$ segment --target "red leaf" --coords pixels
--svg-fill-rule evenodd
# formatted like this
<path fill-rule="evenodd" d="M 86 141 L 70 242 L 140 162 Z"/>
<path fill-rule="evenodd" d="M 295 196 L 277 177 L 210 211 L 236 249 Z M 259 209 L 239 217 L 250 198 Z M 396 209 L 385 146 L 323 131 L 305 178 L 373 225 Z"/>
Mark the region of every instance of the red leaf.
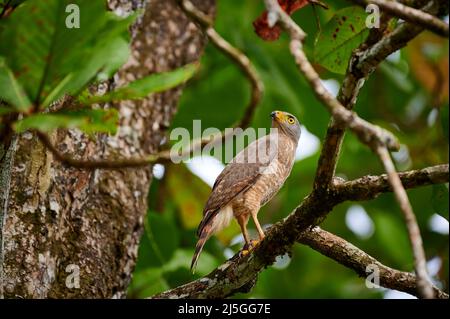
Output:
<path fill-rule="evenodd" d="M 256 34 L 264 40 L 269 41 L 274 41 L 278 39 L 281 33 L 281 28 L 277 25 L 271 28 L 269 27 L 267 17 L 268 13 L 265 10 L 253 23 Z M 311 2 L 308 0 L 277 0 L 280 6 L 287 14 L 292 15 L 296 11 L 302 8 Z"/>

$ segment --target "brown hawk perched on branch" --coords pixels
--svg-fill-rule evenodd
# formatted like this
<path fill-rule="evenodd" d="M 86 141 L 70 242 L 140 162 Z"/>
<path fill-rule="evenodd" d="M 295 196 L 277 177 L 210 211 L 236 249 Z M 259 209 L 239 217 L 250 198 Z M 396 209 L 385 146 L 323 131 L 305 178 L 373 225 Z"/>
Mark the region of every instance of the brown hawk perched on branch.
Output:
<path fill-rule="evenodd" d="M 216 180 L 203 212 L 203 218 L 197 230 L 198 240 L 190 269 L 194 271 L 200 254 L 205 243 L 211 236 L 226 227 L 234 216 L 239 224 L 245 240 L 244 250 L 249 250 L 252 246 L 246 227 L 251 216 L 258 231 L 260 240 L 264 239 L 264 232 L 259 223 L 257 215 L 261 207 L 265 205 L 280 189 L 289 175 L 293 165 L 297 146 L 300 136 L 300 124 L 294 116 L 285 112 L 275 111 L 271 113 L 272 119 L 272 129 L 270 133 L 254 141 L 238 154 L 224 169 Z"/>

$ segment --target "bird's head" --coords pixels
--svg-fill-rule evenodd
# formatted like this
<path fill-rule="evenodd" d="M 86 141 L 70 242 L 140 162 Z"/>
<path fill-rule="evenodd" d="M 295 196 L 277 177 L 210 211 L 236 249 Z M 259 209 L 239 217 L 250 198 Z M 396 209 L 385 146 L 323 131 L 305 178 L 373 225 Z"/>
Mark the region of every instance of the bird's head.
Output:
<path fill-rule="evenodd" d="M 300 139 L 301 127 L 299 122 L 296 117 L 289 113 L 281 111 L 275 111 L 270 114 L 272 121 L 272 127 L 280 129 L 287 135 L 291 138 L 296 142 Z"/>

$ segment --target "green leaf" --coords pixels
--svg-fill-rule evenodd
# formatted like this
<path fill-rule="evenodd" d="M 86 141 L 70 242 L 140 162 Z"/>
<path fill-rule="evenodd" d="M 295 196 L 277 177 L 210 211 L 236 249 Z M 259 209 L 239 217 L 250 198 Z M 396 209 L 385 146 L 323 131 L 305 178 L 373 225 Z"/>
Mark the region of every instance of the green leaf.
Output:
<path fill-rule="evenodd" d="M 179 236 L 178 231 L 175 225 L 159 214 L 149 211 L 145 225 L 145 235 L 150 245 L 149 244 L 150 250 L 146 253 L 149 255 L 148 264 L 154 266 L 164 266 L 172 257 L 179 244 Z"/>
<path fill-rule="evenodd" d="M 177 249 L 174 255 L 170 261 L 166 263 L 163 267 L 164 272 L 168 272 L 175 271 L 180 268 L 186 269 L 190 270 L 191 261 L 194 253 L 194 249 Z M 205 275 L 218 266 L 219 266 L 219 261 L 213 256 L 206 251 L 203 251 L 199 260 L 198 265 L 196 269 L 196 274 L 201 275 Z"/>
<path fill-rule="evenodd" d="M 9 103 L 19 111 L 25 112 L 30 109 L 32 105 L 21 86 L 17 81 L 14 75 L 5 63 L 5 59 L 2 57 L 0 57 L 0 98 Z"/>
<path fill-rule="evenodd" d="M 392 263 L 397 267 L 401 269 L 410 271 L 413 266 L 413 260 L 406 228 L 402 220 L 392 215 L 392 212 L 384 212 L 378 211 L 375 213 L 371 214 L 375 225 L 375 241 L 380 247 L 384 247 L 386 257 L 390 257 Z"/>
<path fill-rule="evenodd" d="M 14 110 L 13 108 L 9 107 L 0 106 L 0 116 L 13 112 Z"/>
<path fill-rule="evenodd" d="M 154 267 L 155 268 L 148 268 L 140 271 L 136 271 L 133 275 L 132 281 L 128 289 L 129 298 L 147 298 L 155 294 L 169 289 L 170 287 L 167 283 L 162 273 L 163 273 L 162 269 Z"/>
<path fill-rule="evenodd" d="M 364 23 L 367 15 L 363 9 L 357 6 L 353 6 L 339 10 L 323 28 L 319 34 L 314 49 L 314 55 L 315 61 L 330 71 L 341 74 L 345 74 L 352 51 L 360 45 L 364 41 L 368 34 L 369 30 Z"/>
<path fill-rule="evenodd" d="M 185 82 L 193 76 L 198 68 L 198 64 L 196 62 L 169 72 L 154 74 L 135 81 L 125 86 L 100 96 L 80 96 L 79 100 L 82 104 L 87 105 L 104 102 L 139 99 L 143 98 L 150 94 L 164 91 L 177 86 Z"/>
<path fill-rule="evenodd" d="M 15 123 L 14 127 L 17 132 L 22 132 L 29 129 L 36 129 L 43 132 L 46 132 L 54 130 L 58 128 L 77 128 L 84 132 L 89 134 L 97 132 L 102 132 L 111 134 L 115 134 L 118 120 L 118 112 L 114 109 L 100 110 L 102 109 L 97 109 L 93 110 L 70 111 L 48 114 L 40 113 L 29 116 Z"/>
<path fill-rule="evenodd" d="M 104 81 L 112 77 L 117 70 L 127 61 L 130 53 L 129 44 L 123 37 L 118 37 L 111 41 L 108 45 L 103 48 L 105 50 L 99 50 L 96 55 L 100 60 L 104 56 L 109 54 L 110 52 L 114 52 L 109 59 L 109 62 L 101 70 L 97 75 L 97 81 Z"/>
<path fill-rule="evenodd" d="M 449 215 L 449 191 L 447 185 L 443 184 L 435 184 L 432 188 L 432 205 L 435 212 L 436 213 L 440 215 L 445 217 L 448 221 Z"/>
<path fill-rule="evenodd" d="M 4 56 L 7 64 L 31 100 L 40 104 L 45 107 L 65 94 L 75 95 L 93 79 L 99 71 L 106 70 L 109 75 L 112 70 L 117 68 L 119 63 L 123 61 L 128 49 L 124 44 L 128 35 L 128 26 L 136 16 L 131 16 L 125 19 L 120 19 L 112 13 L 106 11 L 104 1 L 76 0 L 28 0 L 16 9 L 7 20 L 1 21 L 3 29 L 9 32 L 0 32 L 0 55 Z M 79 6 L 79 27 L 69 28 L 65 20 L 71 21 L 72 14 L 76 12 L 67 9 L 69 4 Z"/>

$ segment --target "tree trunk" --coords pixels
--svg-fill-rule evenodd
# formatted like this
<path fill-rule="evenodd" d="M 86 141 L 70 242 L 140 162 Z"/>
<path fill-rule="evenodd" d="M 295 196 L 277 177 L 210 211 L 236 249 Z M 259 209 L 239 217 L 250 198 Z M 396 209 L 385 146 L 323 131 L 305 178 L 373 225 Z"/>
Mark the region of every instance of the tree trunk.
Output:
<path fill-rule="evenodd" d="M 147 194 L 152 178 L 151 167 L 135 169 L 88 171 L 66 167 L 57 162 L 32 133 L 27 132 L 13 137 L 1 158 L 0 191 L 0 297 L 9 298 L 120 298 L 124 297 L 134 268 L 147 205 Z M 132 11 L 145 6 L 145 12 L 131 29 L 131 57 L 110 83 L 97 86 L 96 91 L 101 92 L 112 86 L 120 86 L 130 81 L 151 73 L 170 70 L 199 59 L 206 40 L 197 29 L 178 8 L 173 0 L 109 0 L 109 7 L 118 13 Z M 120 113 L 120 128 L 115 137 L 100 136 L 92 142 L 77 130 L 60 130 L 51 137 L 61 151 L 85 159 L 100 156 L 107 158 L 114 156 L 136 156 L 156 152 L 164 137 L 167 128 L 175 111 L 181 88 L 157 94 L 140 101 L 127 101 L 106 107 L 117 107 Z M 194 3 L 205 12 L 213 14 L 214 0 L 198 0 Z"/>

